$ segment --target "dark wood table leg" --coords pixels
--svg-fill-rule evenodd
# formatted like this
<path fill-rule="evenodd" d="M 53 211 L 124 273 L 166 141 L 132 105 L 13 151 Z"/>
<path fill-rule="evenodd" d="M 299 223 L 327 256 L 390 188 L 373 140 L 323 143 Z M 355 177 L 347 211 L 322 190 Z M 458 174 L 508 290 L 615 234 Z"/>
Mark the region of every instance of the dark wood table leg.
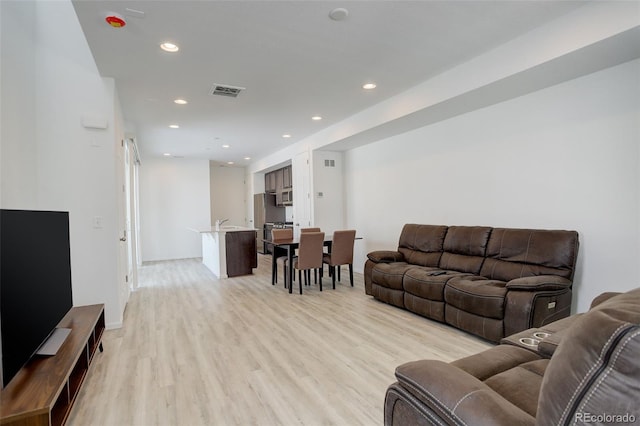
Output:
<path fill-rule="evenodd" d="M 290 295 L 292 293 L 293 273 L 293 254 L 295 250 L 292 246 L 293 245 L 288 245 L 287 247 L 288 263 L 288 272 L 287 270 L 288 280 L 289 291 Z"/>
<path fill-rule="evenodd" d="M 351 263 L 350 262 L 349 267 L 350 280 L 350 284 L 353 288 L 354 285 L 353 280 L 353 264 Z"/>
<path fill-rule="evenodd" d="M 277 272 L 276 251 L 275 246 L 272 246 L 272 252 L 271 250 L 272 258 L 272 285 L 275 285 Z M 286 280 L 286 276 L 282 278 Z"/>

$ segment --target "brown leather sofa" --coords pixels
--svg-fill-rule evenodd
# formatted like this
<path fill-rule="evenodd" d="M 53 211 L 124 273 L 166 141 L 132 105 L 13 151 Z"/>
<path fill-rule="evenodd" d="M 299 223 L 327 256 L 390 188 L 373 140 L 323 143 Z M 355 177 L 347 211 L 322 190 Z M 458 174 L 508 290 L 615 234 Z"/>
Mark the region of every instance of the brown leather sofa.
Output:
<path fill-rule="evenodd" d="M 611 297 L 610 293 L 596 299 L 588 312 L 566 318 L 539 329 L 533 329 L 505 339 L 497 346 L 477 354 L 449 363 L 432 360 L 422 360 L 401 365 L 396 370 L 397 381 L 386 390 L 384 417 L 386 426 L 453 425 L 510 425 L 629 424 L 640 422 L 640 361 L 640 288 Z M 521 343 L 520 339 L 532 338 L 535 334 L 542 337 L 532 346 Z"/>
<path fill-rule="evenodd" d="M 579 243 L 577 231 L 496 228 L 476 226 L 450 226 L 407 224 L 402 228 L 397 251 L 376 251 L 369 253 L 364 270 L 365 292 L 382 301 L 434 320 L 440 321 L 495 342 L 504 337 L 529 328 L 538 327 L 568 316 L 571 310 L 572 284 Z"/>

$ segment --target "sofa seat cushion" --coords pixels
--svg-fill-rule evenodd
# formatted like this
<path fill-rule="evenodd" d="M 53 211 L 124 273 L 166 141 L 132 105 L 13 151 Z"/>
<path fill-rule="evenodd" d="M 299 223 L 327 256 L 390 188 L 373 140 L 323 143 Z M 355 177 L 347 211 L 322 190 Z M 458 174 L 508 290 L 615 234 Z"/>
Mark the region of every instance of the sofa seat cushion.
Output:
<path fill-rule="evenodd" d="M 445 297 L 445 302 L 463 311 L 488 318 L 503 319 L 505 310 L 505 299 L 507 292 L 505 281 L 495 280 L 491 280 L 478 276 L 464 276 L 462 277 L 454 277 L 447 282 L 444 293 Z"/>
<path fill-rule="evenodd" d="M 403 290 L 403 278 L 407 270 L 408 270 L 417 266 L 404 262 L 394 262 L 390 263 L 384 263 L 378 264 L 373 268 L 372 275 L 372 283 L 383 287 L 400 290 Z"/>
<path fill-rule="evenodd" d="M 538 402 L 538 398 L 544 373 L 549 362 L 548 358 L 525 363 L 489 378 L 484 382 L 491 388 L 503 397 L 518 407 L 532 416 L 536 416 Z"/>
<path fill-rule="evenodd" d="M 543 359 L 540 355 L 521 347 L 509 345 L 497 345 L 476 354 L 453 361 L 451 365 L 455 366 L 468 373 L 480 380 L 485 381 L 489 378 L 528 362 Z"/>
<path fill-rule="evenodd" d="M 438 268 L 420 267 L 415 267 L 406 271 L 403 281 L 403 289 L 407 292 L 418 297 L 435 301 L 444 301 L 444 288 L 446 283 L 452 278 L 464 275 L 469 275 L 459 272 L 442 270 Z"/>

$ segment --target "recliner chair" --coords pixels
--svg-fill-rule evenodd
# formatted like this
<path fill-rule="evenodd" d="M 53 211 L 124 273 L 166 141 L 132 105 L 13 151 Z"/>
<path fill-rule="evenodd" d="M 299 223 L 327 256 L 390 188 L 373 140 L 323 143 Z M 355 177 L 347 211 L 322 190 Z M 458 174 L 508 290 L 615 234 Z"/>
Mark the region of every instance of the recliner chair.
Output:
<path fill-rule="evenodd" d="M 432 360 L 415 361 L 399 366 L 396 370 L 397 381 L 388 388 L 385 400 L 385 425 L 563 425 L 595 423 L 632 423 L 640 420 L 640 361 L 640 288 L 611 297 L 598 297 L 588 312 L 560 320 L 544 329 L 533 329 L 517 334 L 518 339 L 507 338 L 499 345 L 477 354 L 449 363 Z M 539 342 L 526 340 L 523 335 L 542 336 Z"/>

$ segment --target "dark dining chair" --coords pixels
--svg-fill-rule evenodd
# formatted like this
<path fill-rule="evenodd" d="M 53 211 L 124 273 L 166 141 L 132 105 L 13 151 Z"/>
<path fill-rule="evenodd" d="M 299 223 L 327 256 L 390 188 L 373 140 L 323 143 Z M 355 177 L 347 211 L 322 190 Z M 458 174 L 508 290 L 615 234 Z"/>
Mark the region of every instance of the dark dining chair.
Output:
<path fill-rule="evenodd" d="M 300 234 L 298 253 L 297 257 L 293 260 L 293 268 L 298 270 L 298 275 L 300 294 L 302 294 L 302 273 L 304 270 L 304 275 L 305 285 L 309 285 L 311 269 L 316 270 L 323 267 L 323 252 L 324 238 L 325 234 L 322 232 L 306 232 Z M 322 291 L 322 275 L 320 275 L 319 284 L 320 291 Z"/>
<path fill-rule="evenodd" d="M 287 253 L 286 249 L 273 246 L 273 256 L 275 260 L 272 264 L 272 285 L 276 285 L 274 284 L 277 283 L 277 265 L 280 264 L 283 266 L 283 272 L 285 279 L 285 288 L 286 286 L 286 268 L 285 261 L 287 258 Z M 291 240 L 293 237 L 293 228 L 284 228 L 282 229 L 272 229 L 271 232 L 272 241 L 283 240 Z"/>
<path fill-rule="evenodd" d="M 328 264 L 330 276 L 332 277 L 332 281 L 333 289 L 335 289 L 336 275 L 336 266 L 338 279 L 340 282 L 340 265 L 349 265 L 350 283 L 353 288 L 353 258 L 354 244 L 356 232 L 355 230 L 337 230 L 339 231 L 334 231 L 331 246 L 331 252 L 323 255 L 323 263 Z"/>
<path fill-rule="evenodd" d="M 307 228 L 300 228 L 300 233 L 311 232 L 321 232 L 321 228 L 319 227 L 309 227 Z M 314 269 L 314 283 L 317 283 L 317 279 L 318 271 L 317 269 Z M 322 275 L 322 270 L 320 272 Z"/>

